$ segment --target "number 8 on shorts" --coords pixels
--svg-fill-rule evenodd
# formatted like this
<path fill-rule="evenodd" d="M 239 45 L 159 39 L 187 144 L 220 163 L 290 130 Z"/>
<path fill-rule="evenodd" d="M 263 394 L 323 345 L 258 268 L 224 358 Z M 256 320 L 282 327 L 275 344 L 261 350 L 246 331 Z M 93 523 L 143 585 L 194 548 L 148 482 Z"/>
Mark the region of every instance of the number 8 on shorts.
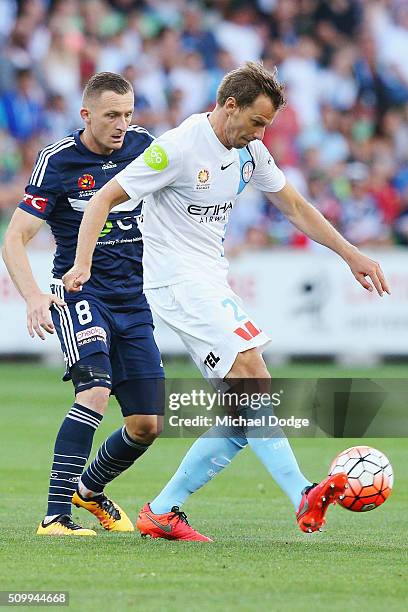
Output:
<path fill-rule="evenodd" d="M 92 315 L 89 304 L 87 300 L 81 300 L 80 302 L 76 303 L 75 307 L 78 318 L 79 324 L 84 325 L 90 323 L 92 320 Z"/>

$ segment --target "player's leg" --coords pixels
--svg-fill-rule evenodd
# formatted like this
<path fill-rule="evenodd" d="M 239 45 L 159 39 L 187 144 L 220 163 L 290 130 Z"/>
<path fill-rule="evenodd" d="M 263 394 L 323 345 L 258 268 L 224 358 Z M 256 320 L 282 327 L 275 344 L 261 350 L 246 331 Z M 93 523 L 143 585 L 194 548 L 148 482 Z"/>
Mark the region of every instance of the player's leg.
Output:
<path fill-rule="evenodd" d="M 148 291 L 148 298 L 155 312 L 180 335 L 204 375 L 208 377 L 212 374 L 220 380 L 229 375 L 233 378 L 262 379 L 268 381 L 269 375 L 258 350 L 269 340 L 244 311 L 240 299 L 227 289 L 221 299 L 212 295 L 208 286 L 202 296 L 199 287 L 190 287 L 183 293 L 182 283 L 176 288 Z M 228 456 L 233 436 L 209 437 L 204 436 L 193 444 L 174 476 L 153 502 L 142 509 L 137 526 L 147 528 L 144 514 L 154 511 L 156 523 L 163 525 L 162 517 L 168 516 L 172 503 L 185 501 L 190 494 L 205 484 L 215 475 L 211 460 L 225 452 L 229 461 L 218 461 L 216 474 L 228 465 L 239 449 Z M 251 436 L 251 446 L 292 500 L 295 506 L 302 499 L 301 508 L 311 486 L 301 473 L 289 444 L 282 432 L 275 430 L 273 443 L 260 437 Z M 244 433 L 240 436 L 240 449 L 247 443 Z M 183 317 L 177 317 L 177 304 L 179 300 Z M 191 312 L 195 315 L 186 323 L 185 312 Z M 194 321 L 198 321 L 199 327 L 195 326 Z M 206 324 L 209 330 L 206 334 Z"/>
<path fill-rule="evenodd" d="M 161 431 L 164 405 L 162 389 L 164 384 L 162 379 L 137 380 L 123 382 L 115 388 L 115 393 L 124 415 L 124 426 L 115 431 L 106 439 L 98 450 L 94 459 L 82 475 L 78 487 L 78 491 L 73 498 L 73 503 L 90 511 L 98 518 L 105 529 L 115 531 L 130 531 L 134 529 L 133 525 L 121 508 L 105 496 L 104 489 L 109 483 L 131 467 L 149 448 Z M 137 411 L 150 411 L 156 414 L 128 414 Z M 112 504 L 109 513 L 108 503 Z"/>
<path fill-rule="evenodd" d="M 140 323 L 141 316 L 140 312 L 123 313 L 118 311 L 115 318 L 115 344 L 111 353 L 111 360 L 113 372 L 114 392 L 121 408 L 124 419 L 124 426 L 111 434 L 100 447 L 95 458 L 83 474 L 79 484 L 78 491 L 80 498 L 73 501 L 95 513 L 106 529 L 124 530 L 124 521 L 113 521 L 111 517 L 107 517 L 103 507 L 98 508 L 97 504 L 103 505 L 105 497 L 103 493 L 104 489 L 111 481 L 133 465 L 149 448 L 161 431 L 164 411 L 164 373 L 160 354 L 154 340 L 152 323 Z M 114 504 L 119 510 L 123 514 L 120 508 Z"/>
<path fill-rule="evenodd" d="M 71 514 L 71 501 L 81 474 L 88 459 L 92 446 L 94 434 L 102 419 L 109 400 L 110 390 L 109 386 L 100 386 L 103 380 L 110 386 L 110 364 L 107 355 L 103 353 L 98 353 L 85 357 L 71 367 L 70 374 L 76 389 L 88 387 L 76 393 L 75 402 L 64 419 L 56 437 L 49 489 L 47 514 L 39 528 L 38 533 L 46 535 L 58 535 L 62 525 L 62 534 L 72 532 L 73 535 L 82 535 L 82 529 L 67 519 Z"/>
<path fill-rule="evenodd" d="M 344 492 L 347 481 L 345 474 L 337 474 L 326 479 L 320 484 L 312 484 L 301 472 L 288 440 L 280 426 L 274 426 L 266 429 L 262 427 L 249 427 L 245 429 L 248 444 L 265 466 L 275 481 L 291 500 L 295 508 L 299 527 L 306 532 L 312 532 L 321 528 L 325 522 L 325 514 L 329 505 L 336 502 Z M 259 392 L 271 396 L 270 377 L 262 357 L 257 349 L 252 349 L 238 354 L 234 363 L 226 378 L 229 382 L 238 379 L 244 382 L 244 389 L 250 395 L 255 392 L 259 398 Z M 263 406 L 264 413 L 273 414 L 272 406 Z M 251 408 L 245 412 L 249 417 L 253 416 Z"/>
<path fill-rule="evenodd" d="M 296 510 L 300 503 L 303 489 L 311 484 L 301 472 L 288 440 L 281 428 L 278 426 L 266 429 L 262 428 L 245 430 L 248 444 L 262 462 L 277 483 L 290 499 Z M 271 394 L 270 376 L 261 354 L 257 348 L 253 348 L 238 354 L 231 369 L 226 376 L 226 380 L 234 384 L 234 380 L 246 380 L 242 390 L 251 395 L 255 393 L 262 393 L 266 396 Z M 272 406 L 263 405 L 264 413 L 272 411 Z M 251 406 L 246 415 L 251 416 Z"/>
<path fill-rule="evenodd" d="M 230 350 L 225 342 L 225 337 L 217 335 L 217 324 L 222 331 L 236 325 L 228 320 L 234 317 L 234 310 L 231 306 L 231 289 L 223 287 L 212 296 L 207 286 L 194 288 L 189 284 L 182 283 L 172 288 L 164 288 L 147 292 L 148 299 L 154 311 L 179 334 L 197 365 L 206 377 L 212 375 L 219 380 L 228 372 L 235 358 L 234 349 Z M 153 501 L 143 507 L 139 515 L 137 526 L 141 532 L 157 537 L 202 540 L 209 541 L 206 537 L 199 534 L 186 525 L 184 512 L 180 514 L 179 509 L 189 496 L 203 486 L 230 464 L 233 459 L 247 444 L 244 432 L 241 428 L 214 427 L 194 442 L 170 481 Z M 260 333 L 256 342 L 263 344 L 267 341 L 267 337 Z M 194 313 L 191 325 L 186 319 L 186 312 Z M 217 345 L 224 348 L 222 357 Z M 202 306 L 209 302 L 205 313 Z M 211 353 L 213 359 L 209 359 Z"/>
<path fill-rule="evenodd" d="M 64 380 L 72 380 L 75 388 L 75 401 L 65 418 L 56 437 L 51 473 L 46 517 L 39 527 L 37 533 L 47 535 L 96 535 L 89 530 L 84 530 L 71 521 L 71 498 L 90 453 L 94 434 L 102 419 L 103 413 L 107 405 L 112 383 L 111 367 L 107 353 L 109 340 L 106 323 L 96 302 L 83 297 L 63 295 L 62 286 L 53 286 L 52 290 L 66 300 L 67 307 L 56 307 L 51 310 L 53 321 L 64 353 L 67 366 Z"/>
<path fill-rule="evenodd" d="M 249 444 L 279 485 L 290 498 L 296 509 L 300 503 L 303 488 L 312 485 L 301 473 L 289 443 L 281 428 L 277 427 L 265 438 L 264 433 L 255 437 L 249 436 L 247 431 L 231 432 L 231 428 L 217 428 L 212 429 L 210 436 L 206 433 L 194 443 L 184 458 L 174 476 L 150 505 L 151 510 L 156 514 L 170 511 L 171 504 L 181 506 L 190 495 L 205 484 L 231 462 L 239 450 Z M 270 376 L 258 349 L 254 348 L 238 354 L 232 367 L 226 378 L 232 385 L 230 391 L 237 392 L 234 379 L 249 379 L 255 381 L 251 391 L 268 393 Z M 260 383 L 264 388 L 258 389 Z M 247 386 L 244 392 L 248 392 Z"/>
<path fill-rule="evenodd" d="M 150 508 L 153 513 L 160 514 L 169 512 L 173 506 L 181 507 L 190 495 L 202 487 L 230 464 L 239 451 L 246 447 L 247 443 L 244 431 L 240 428 L 218 426 L 212 428 L 194 442 L 187 452 L 174 475 L 157 496 L 150 504 Z"/>
<path fill-rule="evenodd" d="M 83 498 L 88 499 L 101 494 L 110 482 L 132 466 L 149 448 L 154 440 L 160 433 L 161 424 L 158 416 L 148 415 L 133 415 L 124 417 L 124 425 L 110 435 L 103 443 L 97 451 L 95 458 L 82 475 L 78 487 L 79 492 Z"/>

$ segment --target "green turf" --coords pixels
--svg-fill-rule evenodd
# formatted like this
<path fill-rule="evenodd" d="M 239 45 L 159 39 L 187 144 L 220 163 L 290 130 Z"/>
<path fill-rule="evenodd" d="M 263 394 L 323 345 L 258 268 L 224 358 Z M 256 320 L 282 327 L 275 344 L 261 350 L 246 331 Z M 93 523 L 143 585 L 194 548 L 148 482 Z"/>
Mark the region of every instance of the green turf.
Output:
<path fill-rule="evenodd" d="M 392 497 L 378 510 L 360 516 L 337 507 L 329 510 L 327 531 L 321 534 L 305 535 L 297 529 L 291 506 L 252 454 L 245 450 L 224 473 L 190 499 L 186 507 L 193 525 L 217 540 L 211 545 L 143 540 L 136 534 L 110 534 L 96 527 L 99 537 L 79 539 L 40 538 L 33 535 L 44 510 L 51 451 L 56 430 L 71 401 L 71 385 L 59 383 L 60 370 L 28 365 L 0 365 L 0 404 L 2 413 L 1 514 L 1 557 L 0 590 L 69 590 L 72 609 L 179 611 L 184 609 L 221 611 L 238 610 L 405 610 L 407 597 L 407 526 L 408 482 L 405 440 L 369 440 L 391 458 L 396 474 L 396 485 Z M 173 472 L 191 441 L 162 439 L 128 472 L 111 484 L 109 491 L 135 518 L 138 508 L 157 493 Z M 297 439 L 292 443 L 303 470 L 312 480 L 323 477 L 331 458 L 339 451 L 359 440 Z M 275 376 L 336 376 L 337 370 L 297 365 L 295 369 L 274 369 Z M 120 422 L 118 407 L 113 403 L 96 436 L 96 445 Z M 380 377 L 403 376 L 398 367 L 379 370 L 361 371 L 356 374 Z M 169 376 L 195 375 L 182 364 L 167 368 Z M 95 527 L 94 519 L 83 510 L 73 513 L 84 525 Z M 356 371 L 342 373 L 348 376 Z"/>

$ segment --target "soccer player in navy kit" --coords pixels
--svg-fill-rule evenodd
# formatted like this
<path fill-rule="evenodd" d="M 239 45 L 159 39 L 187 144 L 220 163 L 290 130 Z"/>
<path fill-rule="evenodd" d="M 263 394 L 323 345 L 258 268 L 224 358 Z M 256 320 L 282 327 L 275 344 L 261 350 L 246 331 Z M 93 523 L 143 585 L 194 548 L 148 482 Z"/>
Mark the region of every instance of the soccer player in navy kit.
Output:
<path fill-rule="evenodd" d="M 103 494 L 105 485 L 133 464 L 148 448 L 158 434 L 163 407 L 162 382 L 164 375 L 159 351 L 154 340 L 151 312 L 143 292 L 142 255 L 143 251 L 142 238 L 138 225 L 142 204 L 140 200 L 130 200 L 112 211 L 99 237 L 92 269 L 92 278 L 78 295 L 64 293 L 61 277 L 74 263 L 79 226 L 89 199 L 107 182 L 149 146 L 153 138 L 143 127 L 130 126 L 134 102 L 132 86 L 125 78 L 113 73 L 100 73 L 93 76 L 85 87 L 80 114 L 86 127 L 40 151 L 23 199 L 12 218 L 4 240 L 3 257 L 11 277 L 27 305 L 27 324 L 30 335 L 45 339 L 44 332 L 57 332 L 66 362 L 65 380 L 72 379 L 75 389 L 75 402 L 64 419 L 56 439 L 50 483 L 47 514 L 36 533 L 47 535 L 97 535 L 94 531 L 75 524 L 71 517 L 71 502 L 92 512 L 106 530 L 133 531 L 133 524 L 121 508 Z M 45 220 L 50 227 L 56 243 L 50 295 L 42 293 L 33 276 L 26 252 L 26 245 L 39 230 Z M 122 410 L 124 425 L 107 439 L 86 471 L 82 473 L 90 453 L 94 433 L 102 419 L 111 391 L 115 394 Z"/>

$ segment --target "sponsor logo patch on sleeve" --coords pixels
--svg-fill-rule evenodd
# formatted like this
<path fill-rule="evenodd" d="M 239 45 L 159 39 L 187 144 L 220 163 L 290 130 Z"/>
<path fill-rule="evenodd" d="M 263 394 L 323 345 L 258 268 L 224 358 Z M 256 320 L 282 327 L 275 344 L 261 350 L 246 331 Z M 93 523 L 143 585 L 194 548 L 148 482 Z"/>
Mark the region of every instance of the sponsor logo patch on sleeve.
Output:
<path fill-rule="evenodd" d="M 39 196 L 25 193 L 23 199 L 24 203 L 25 203 L 41 213 L 44 213 L 48 202 L 48 198 L 46 198 Z"/>
<path fill-rule="evenodd" d="M 162 171 L 167 167 L 169 163 L 166 151 L 158 144 L 151 144 L 145 151 L 143 155 L 143 159 L 148 166 L 154 170 L 158 171 Z"/>

